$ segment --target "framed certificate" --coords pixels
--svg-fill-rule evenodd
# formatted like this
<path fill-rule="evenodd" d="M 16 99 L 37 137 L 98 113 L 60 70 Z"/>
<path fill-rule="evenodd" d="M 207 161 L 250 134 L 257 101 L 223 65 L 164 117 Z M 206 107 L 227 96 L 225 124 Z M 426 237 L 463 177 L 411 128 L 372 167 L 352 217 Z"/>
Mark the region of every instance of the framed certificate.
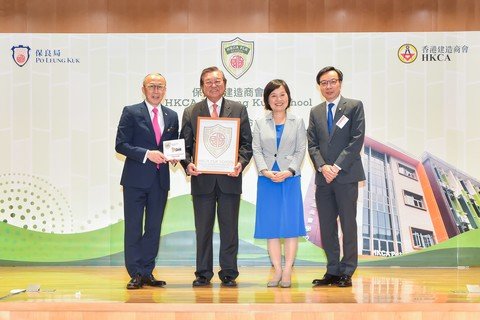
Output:
<path fill-rule="evenodd" d="M 240 118 L 222 118 L 198 117 L 197 124 L 195 159 L 195 165 L 198 171 L 205 173 L 224 174 L 234 172 L 234 168 L 238 161 L 238 151 Z"/>

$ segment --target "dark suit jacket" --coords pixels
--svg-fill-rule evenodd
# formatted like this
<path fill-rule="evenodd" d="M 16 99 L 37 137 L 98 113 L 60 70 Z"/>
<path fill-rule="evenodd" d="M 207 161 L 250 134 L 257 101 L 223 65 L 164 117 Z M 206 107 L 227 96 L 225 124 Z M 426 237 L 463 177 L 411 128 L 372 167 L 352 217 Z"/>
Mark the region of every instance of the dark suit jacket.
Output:
<path fill-rule="evenodd" d="M 325 185 L 327 184 L 323 175 L 317 170 L 325 164 L 331 165 L 336 164 L 342 169 L 335 180 L 339 183 L 350 183 L 365 180 L 365 175 L 361 160 L 361 150 L 364 142 L 365 128 L 365 121 L 363 105 L 361 101 L 341 97 L 337 107 L 333 123 L 335 128 L 329 137 L 327 126 L 326 107 L 326 101 L 320 104 L 311 109 L 309 124 L 307 132 L 308 142 L 308 152 L 316 170 L 315 185 Z M 342 128 L 336 125 L 343 115 L 349 119 Z"/>
<path fill-rule="evenodd" d="M 242 170 L 247 166 L 252 156 L 252 134 L 246 107 L 239 103 L 224 98 L 221 106 L 220 117 L 235 118 L 240 118 L 240 124 L 238 162 L 242 163 Z M 181 162 L 182 166 L 186 169 L 189 163 L 195 162 L 195 149 L 197 126 L 197 117 L 209 117 L 210 113 L 208 107 L 207 100 L 205 99 L 185 109 L 182 118 L 182 129 L 179 137 L 185 139 L 186 159 Z M 212 193 L 217 182 L 222 192 L 233 194 L 242 194 L 242 173 L 237 177 L 232 177 L 222 174 L 202 174 L 198 176 L 192 176 L 191 181 L 191 195 Z"/>
<path fill-rule="evenodd" d="M 126 156 L 125 162 L 121 179 L 121 185 L 140 188 L 147 188 L 151 185 L 157 171 L 156 164 L 147 159 L 144 164 L 143 161 L 147 150 L 158 150 L 163 151 L 163 141 L 168 140 L 177 139 L 179 130 L 178 117 L 176 112 L 164 106 L 161 106 L 165 125 L 162 134 L 160 143 L 157 145 L 154 131 L 147 105 L 143 102 L 141 103 L 124 107 L 119 123 L 116 139 L 116 144 L 115 151 Z M 161 176 L 161 188 L 169 190 L 170 184 L 169 167 L 168 163 L 160 165 L 158 172 Z"/>

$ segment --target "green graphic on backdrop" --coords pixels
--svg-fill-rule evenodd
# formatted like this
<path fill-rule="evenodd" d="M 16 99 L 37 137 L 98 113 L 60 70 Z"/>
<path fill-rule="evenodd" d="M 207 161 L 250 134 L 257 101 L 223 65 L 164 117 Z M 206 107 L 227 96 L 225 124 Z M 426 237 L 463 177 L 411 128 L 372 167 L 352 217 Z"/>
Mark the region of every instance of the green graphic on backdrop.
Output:
<path fill-rule="evenodd" d="M 84 233 L 64 234 L 43 233 L 13 226 L 5 223 L 0 223 L 0 261 L 15 265 L 15 262 L 25 264 L 31 264 L 46 263 L 51 264 L 68 262 L 81 265 L 88 260 L 103 258 L 98 264 L 109 265 L 114 259 L 107 259 L 113 256 L 123 256 L 123 220 L 108 227 Z M 389 258 L 360 257 L 360 265 L 371 266 L 467 266 L 480 265 L 480 230 L 472 230 L 434 246 L 417 252 Z M 169 199 L 163 225 L 159 264 L 177 264 L 194 265 L 194 254 L 186 255 L 187 251 L 194 252 L 194 232 L 193 211 L 190 194 Z M 266 241 L 253 239 L 255 215 L 255 206 L 242 200 L 239 224 L 240 226 L 239 234 L 241 241 L 239 256 L 239 264 L 243 265 L 262 264 L 268 264 L 268 255 L 266 249 Z M 297 261 L 297 265 L 308 264 L 325 264 L 323 250 L 304 239 L 300 239 Z M 122 264 L 118 261 L 112 264 Z M 219 232 L 216 226 L 215 232 Z"/>

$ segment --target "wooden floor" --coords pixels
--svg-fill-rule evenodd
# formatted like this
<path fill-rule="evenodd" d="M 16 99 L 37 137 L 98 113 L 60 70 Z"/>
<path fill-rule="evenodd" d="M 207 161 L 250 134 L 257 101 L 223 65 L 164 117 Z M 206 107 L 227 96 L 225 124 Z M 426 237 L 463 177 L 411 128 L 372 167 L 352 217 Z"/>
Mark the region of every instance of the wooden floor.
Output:
<path fill-rule="evenodd" d="M 271 271 L 264 267 L 241 267 L 238 288 L 221 288 L 218 278 L 214 278 L 210 288 L 191 288 L 194 268 L 180 267 L 160 267 L 155 270 L 156 277 L 168 282 L 165 288 L 146 288 L 138 290 L 126 290 L 125 286 L 129 279 L 124 267 L 0 267 L 0 297 L 9 294 L 12 289 L 25 289 L 30 284 L 40 284 L 40 292 L 23 292 L 0 300 L 0 320 L 21 319 L 212 319 L 311 319 L 346 320 L 353 319 L 368 320 L 372 319 L 392 320 L 402 319 L 427 320 L 480 319 L 480 294 L 467 292 L 466 284 L 480 284 L 480 268 L 453 269 L 365 268 L 358 269 L 353 279 L 353 288 L 312 288 L 311 281 L 323 275 L 323 268 L 297 267 L 293 277 L 293 286 L 288 289 L 265 287 Z"/>

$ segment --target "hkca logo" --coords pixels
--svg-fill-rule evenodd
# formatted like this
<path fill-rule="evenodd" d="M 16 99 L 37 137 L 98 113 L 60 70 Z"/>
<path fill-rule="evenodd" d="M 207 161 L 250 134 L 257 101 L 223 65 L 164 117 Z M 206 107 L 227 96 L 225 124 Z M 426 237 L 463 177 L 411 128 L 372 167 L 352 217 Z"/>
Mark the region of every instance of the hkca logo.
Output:
<path fill-rule="evenodd" d="M 398 50 L 397 55 L 400 61 L 406 64 L 408 64 L 413 63 L 416 59 L 418 55 L 418 52 L 415 46 L 411 44 L 403 44 Z"/>
<path fill-rule="evenodd" d="M 23 67 L 26 64 L 30 57 L 30 47 L 28 46 L 18 45 L 20 46 L 14 46 L 11 48 L 12 52 L 12 57 L 14 61 L 19 67 Z"/>

